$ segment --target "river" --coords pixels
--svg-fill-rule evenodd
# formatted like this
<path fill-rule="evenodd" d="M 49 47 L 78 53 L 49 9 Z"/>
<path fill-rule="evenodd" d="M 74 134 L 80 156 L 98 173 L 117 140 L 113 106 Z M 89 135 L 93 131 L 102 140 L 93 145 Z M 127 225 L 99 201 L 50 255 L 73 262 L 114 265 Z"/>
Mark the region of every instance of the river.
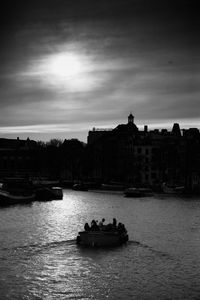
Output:
<path fill-rule="evenodd" d="M 183 198 L 171 196 L 158 196 L 142 198 L 125 198 L 120 192 L 102 192 L 94 191 L 84 192 L 72 191 L 65 189 L 63 201 L 35 202 L 29 205 L 19 205 L 0 209 L 0 300 L 21 300 L 37 300 L 92 299 L 99 300 L 107 299 L 111 300 L 124 299 L 200 299 L 200 198 Z M 100 220 L 104 217 L 108 223 L 115 217 L 119 221 L 124 223 L 128 231 L 130 241 L 125 245 L 115 248 L 93 249 L 77 246 L 75 241 L 78 231 L 82 230 L 85 222 L 89 222 L 93 219 Z"/>

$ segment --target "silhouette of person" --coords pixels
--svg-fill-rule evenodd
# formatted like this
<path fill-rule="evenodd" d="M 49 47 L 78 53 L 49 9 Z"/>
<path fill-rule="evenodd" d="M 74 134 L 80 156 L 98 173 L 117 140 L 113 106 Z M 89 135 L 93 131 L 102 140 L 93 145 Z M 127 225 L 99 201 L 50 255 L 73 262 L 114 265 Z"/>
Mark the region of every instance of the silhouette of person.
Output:
<path fill-rule="evenodd" d="M 91 230 L 94 231 L 99 231 L 99 226 L 98 226 L 96 221 L 94 220 L 92 220 L 91 225 Z"/>
<path fill-rule="evenodd" d="M 84 230 L 86 231 L 90 231 L 90 227 L 88 223 L 85 223 Z"/>
<path fill-rule="evenodd" d="M 113 218 L 113 226 L 115 229 L 117 225 L 117 221 L 116 218 Z"/>
<path fill-rule="evenodd" d="M 105 219 L 104 217 L 99 223 L 100 230 L 101 229 L 102 229 L 104 225 Z"/>

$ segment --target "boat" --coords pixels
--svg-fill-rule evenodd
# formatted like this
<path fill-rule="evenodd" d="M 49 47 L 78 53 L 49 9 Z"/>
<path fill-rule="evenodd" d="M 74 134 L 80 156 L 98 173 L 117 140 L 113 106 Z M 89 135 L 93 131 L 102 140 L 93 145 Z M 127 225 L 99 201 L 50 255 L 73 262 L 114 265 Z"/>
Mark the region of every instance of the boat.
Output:
<path fill-rule="evenodd" d="M 25 178 L 5 178 L 2 183 L 2 185 L 0 191 L 0 206 L 5 206 L 15 204 L 25 203 L 29 203 L 35 200 L 35 192 L 32 185 L 32 182 Z"/>
<path fill-rule="evenodd" d="M 3 182 L 2 186 L 0 190 L 0 206 L 2 206 L 20 203 L 28 203 L 34 201 L 34 200 L 39 201 L 58 200 L 62 200 L 63 198 L 63 193 L 62 188 L 54 186 L 54 187 L 39 186 L 35 185 L 30 181 L 23 178 L 6 178 Z"/>
<path fill-rule="evenodd" d="M 177 186 L 169 185 L 165 183 L 163 183 L 162 186 L 162 191 L 166 194 L 183 194 L 185 191 L 185 187 L 183 186 Z"/>
<path fill-rule="evenodd" d="M 51 189 L 54 201 L 55 200 L 62 200 L 63 198 L 63 191 L 61 187 L 52 187 Z"/>
<path fill-rule="evenodd" d="M 131 187 L 133 188 L 128 188 L 124 191 L 124 195 L 127 197 L 142 197 L 151 196 L 152 194 L 152 190 L 147 188 L 137 188 Z"/>
<path fill-rule="evenodd" d="M 1 189 L 4 191 L 6 191 L 13 195 L 29 195 L 34 193 L 34 188 L 32 183 L 29 179 L 23 178 L 8 177 L 3 179 Z"/>
<path fill-rule="evenodd" d="M 31 202 L 35 200 L 35 195 L 34 193 L 29 195 L 16 195 L 12 194 L 9 192 L 4 190 L 0 190 L 0 207 L 5 206 L 7 206 L 17 204 L 26 204 Z"/>
<path fill-rule="evenodd" d="M 77 183 L 73 185 L 73 190 L 80 191 L 88 191 L 88 187 L 87 184 L 81 183 Z"/>
<path fill-rule="evenodd" d="M 62 188 L 58 187 L 38 187 L 36 190 L 36 200 L 41 201 L 59 200 L 62 200 L 63 198 L 63 192 Z"/>
<path fill-rule="evenodd" d="M 76 239 L 78 245 L 81 245 L 93 247 L 116 246 L 118 246 L 123 244 L 127 242 L 128 240 L 128 235 L 126 232 L 112 231 L 80 231 L 78 234 L 77 239 L 77 241 Z"/>

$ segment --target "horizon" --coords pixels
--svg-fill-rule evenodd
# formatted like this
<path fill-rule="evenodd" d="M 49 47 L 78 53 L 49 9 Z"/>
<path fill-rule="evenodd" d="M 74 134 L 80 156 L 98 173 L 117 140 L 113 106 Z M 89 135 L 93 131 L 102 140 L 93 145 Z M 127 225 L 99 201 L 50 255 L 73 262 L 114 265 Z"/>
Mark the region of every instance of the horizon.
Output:
<path fill-rule="evenodd" d="M 37 0 L 33 2 L 21 0 L 19 5 L 3 0 L 0 22 L 0 34 L 1 42 L 0 55 L 2 63 L 0 73 L 0 138 L 28 138 L 47 141 L 53 138 L 65 139 L 76 138 L 85 142 L 89 131 L 94 127 L 115 127 L 120 123 L 125 124 L 130 110 L 135 115 L 138 128 L 147 124 L 149 128 L 172 128 L 173 123 L 179 123 L 181 128 L 200 128 L 199 112 L 200 108 L 199 69 L 200 61 L 199 54 L 200 42 L 198 28 L 199 21 L 193 1 L 168 0 L 163 3 L 157 0 L 152 0 L 147 3 L 145 0 L 102 0 L 101 2 L 93 0 L 65 0 Z"/>
<path fill-rule="evenodd" d="M 35 129 L 34 128 L 33 131 L 32 135 L 27 135 L 28 132 L 29 134 L 32 130 L 31 128 L 28 128 L 26 133 L 26 129 L 24 133 L 19 134 L 19 129 L 14 127 L 13 128 L 9 128 L 9 130 L 14 132 L 8 134 L 7 136 L 1 136 L 1 133 L 0 135 L 0 140 L 1 138 L 10 139 L 17 139 L 24 140 L 28 139 L 37 141 L 37 142 L 41 141 L 42 142 L 47 142 L 53 139 L 57 139 L 62 141 L 72 139 L 77 139 L 83 143 L 87 143 L 87 139 L 89 132 L 95 130 L 95 131 L 102 130 L 111 130 L 111 131 L 121 124 L 127 124 L 127 122 L 121 122 L 121 123 L 113 125 L 107 126 L 94 126 L 87 130 L 87 134 L 84 139 L 80 139 L 77 135 L 73 135 L 73 132 L 71 132 L 70 136 L 66 137 L 65 134 L 65 127 L 63 130 L 63 124 L 61 127 L 58 136 L 54 135 L 51 134 L 49 138 L 48 137 L 48 133 L 45 135 L 47 139 L 42 139 L 34 138 L 34 133 Z M 140 131 L 144 130 L 144 126 L 148 126 L 148 131 L 158 130 L 160 131 L 165 129 L 169 132 L 173 130 L 172 129 L 173 125 L 178 122 L 173 121 L 172 123 L 168 122 L 160 124 L 161 123 L 147 124 L 142 124 L 138 125 L 138 124 L 134 122 Z M 196 125 L 195 120 L 194 123 L 190 124 L 178 123 L 181 131 L 194 128 L 200 130 Z M 38 136 L 40 130 L 40 126 L 37 127 L 38 133 L 35 135 Z M 51 125 L 53 132 L 55 131 L 54 127 Z M 56 128 L 58 128 L 58 125 L 56 125 Z M 61 132 L 63 131 L 64 133 Z M 1 132 L 1 128 L 0 131 Z"/>

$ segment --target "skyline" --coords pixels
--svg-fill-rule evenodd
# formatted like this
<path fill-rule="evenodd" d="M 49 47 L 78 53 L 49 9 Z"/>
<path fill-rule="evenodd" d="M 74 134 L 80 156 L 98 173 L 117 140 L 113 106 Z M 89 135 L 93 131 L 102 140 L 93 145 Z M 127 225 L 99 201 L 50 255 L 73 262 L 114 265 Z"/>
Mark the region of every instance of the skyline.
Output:
<path fill-rule="evenodd" d="M 148 2 L 144 0 L 117 0 L 113 1 L 71 0 L 45 0 L 30 2 L 22 1 L 14 7 L 11 2 L 4 2 L 0 24 L 0 36 L 1 40 L 0 55 L 2 63 L 0 73 L 0 137 L 28 137 L 38 140 L 48 140 L 52 138 L 76 138 L 85 141 L 89 130 L 95 127 L 114 127 L 121 123 L 126 123 L 128 114 L 132 112 L 135 117 L 135 122 L 139 127 L 145 125 L 157 128 L 167 127 L 172 128 L 174 122 L 178 122 L 181 128 L 200 127 L 199 111 L 200 107 L 199 72 L 199 40 L 197 16 L 195 12 L 194 1 L 173 1 L 169 0 L 162 4 L 155 0 Z"/>

